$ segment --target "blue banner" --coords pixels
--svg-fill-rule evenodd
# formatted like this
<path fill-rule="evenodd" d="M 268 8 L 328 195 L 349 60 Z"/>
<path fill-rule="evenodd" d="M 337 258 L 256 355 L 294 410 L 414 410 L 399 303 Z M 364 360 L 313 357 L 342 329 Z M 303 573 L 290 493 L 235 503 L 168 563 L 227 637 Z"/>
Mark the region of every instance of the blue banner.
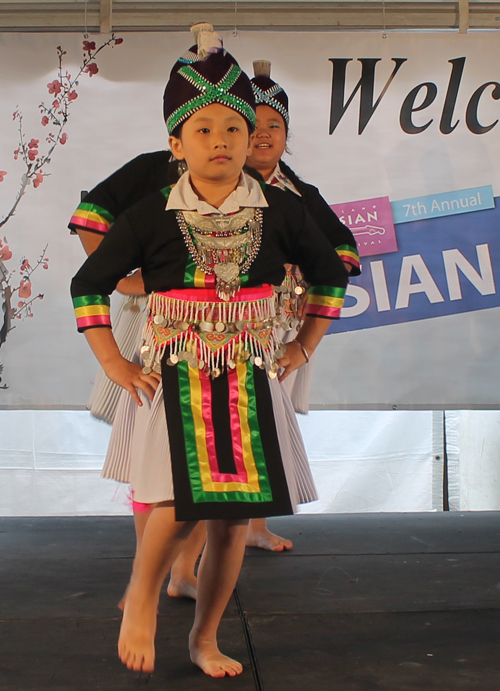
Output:
<path fill-rule="evenodd" d="M 497 276 L 500 269 L 500 204 L 492 208 L 471 213 L 396 224 L 396 230 L 399 252 L 364 258 L 362 276 L 352 278 L 341 320 L 332 325 L 331 332 L 345 332 L 487 309 L 500 306 L 500 296 L 497 290 Z"/>

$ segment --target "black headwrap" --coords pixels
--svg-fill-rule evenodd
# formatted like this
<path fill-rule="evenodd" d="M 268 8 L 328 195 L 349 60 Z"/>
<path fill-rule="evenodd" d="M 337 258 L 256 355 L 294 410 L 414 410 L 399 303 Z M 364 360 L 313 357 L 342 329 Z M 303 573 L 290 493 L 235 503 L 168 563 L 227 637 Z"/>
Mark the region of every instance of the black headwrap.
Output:
<path fill-rule="evenodd" d="M 197 39 L 197 45 L 193 47 L 174 64 L 164 94 L 164 117 L 169 135 L 198 110 L 213 103 L 219 103 L 235 110 L 245 118 L 252 132 L 255 127 L 255 100 L 251 83 L 248 77 L 241 69 L 233 56 L 223 49 L 222 41 L 209 24 L 198 24 L 191 28 Z"/>

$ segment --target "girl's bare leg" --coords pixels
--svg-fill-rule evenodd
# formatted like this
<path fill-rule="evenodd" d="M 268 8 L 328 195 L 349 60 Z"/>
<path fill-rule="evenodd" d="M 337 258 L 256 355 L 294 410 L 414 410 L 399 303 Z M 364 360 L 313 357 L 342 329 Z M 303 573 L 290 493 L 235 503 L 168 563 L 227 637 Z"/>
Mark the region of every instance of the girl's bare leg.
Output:
<path fill-rule="evenodd" d="M 184 544 L 179 554 L 172 565 L 167 592 L 171 597 L 183 597 L 196 599 L 197 595 L 197 579 L 195 575 L 195 569 L 197 561 L 202 551 L 206 541 L 206 527 L 204 521 L 200 521 L 192 531 L 189 537 Z"/>
<path fill-rule="evenodd" d="M 267 527 L 267 523 L 265 518 L 259 518 L 250 520 L 246 540 L 246 546 L 255 547 L 271 551 L 280 552 L 286 550 L 292 549 L 293 543 L 289 540 L 272 533 Z"/>
<path fill-rule="evenodd" d="M 149 510 L 134 511 L 134 522 L 136 538 L 136 548 L 132 570 L 131 579 L 133 578 L 138 553 L 141 545 L 144 532 L 147 522 L 155 505 L 156 504 L 151 504 Z M 122 598 L 118 604 L 118 608 L 123 611 L 128 591 L 130 586 L 130 581 Z"/>
<path fill-rule="evenodd" d="M 166 575 L 183 544 L 196 524 L 176 522 L 173 502 L 165 502 L 156 505 L 149 515 L 142 537 L 141 545 L 135 561 L 133 578 L 130 583 L 125 604 L 118 645 L 118 652 L 121 660 L 128 668 L 137 671 L 153 672 L 154 667 L 154 639 L 156 631 L 156 621 L 158 604 L 161 588 Z"/>
<path fill-rule="evenodd" d="M 195 619 L 189 638 L 191 660 L 208 675 L 213 677 L 236 676 L 244 669 L 240 663 L 222 654 L 219 650 L 217 642 L 217 632 L 223 614 L 236 584 L 240 572 L 245 550 L 245 542 L 248 520 L 207 520 L 207 542 L 202 558 L 198 574 L 198 594 Z"/>

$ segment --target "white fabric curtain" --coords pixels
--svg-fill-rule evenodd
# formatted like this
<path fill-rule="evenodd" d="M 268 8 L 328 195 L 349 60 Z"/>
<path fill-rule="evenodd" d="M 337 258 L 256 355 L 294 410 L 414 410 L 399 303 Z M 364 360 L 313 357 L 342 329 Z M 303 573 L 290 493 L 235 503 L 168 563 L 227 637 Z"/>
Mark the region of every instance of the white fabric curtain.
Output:
<path fill-rule="evenodd" d="M 373 412 L 335 411 L 315 411 L 306 416 L 300 416 L 300 422 L 319 494 L 319 501 L 302 507 L 302 512 L 311 513 L 388 511 L 429 511 L 442 509 L 442 427 L 439 423 L 443 413 L 398 411 Z M 118 515 L 130 512 L 126 486 L 99 478 L 109 436 L 109 426 L 92 419 L 87 411 L 33 411 L 0 411 L 0 516 L 57 515 Z"/>

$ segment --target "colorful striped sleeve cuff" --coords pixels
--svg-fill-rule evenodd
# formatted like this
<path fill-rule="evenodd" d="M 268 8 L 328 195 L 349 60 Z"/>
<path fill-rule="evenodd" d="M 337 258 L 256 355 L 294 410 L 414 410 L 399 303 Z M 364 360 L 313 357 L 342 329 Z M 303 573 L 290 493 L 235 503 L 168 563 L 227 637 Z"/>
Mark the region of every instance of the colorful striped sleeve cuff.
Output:
<path fill-rule="evenodd" d="M 341 245 L 336 248 L 337 253 L 342 261 L 351 265 L 357 269 L 360 269 L 360 260 L 358 252 L 355 247 L 345 244 L 347 245 Z"/>
<path fill-rule="evenodd" d="M 333 319 L 340 317 L 340 311 L 343 305 L 344 301 L 345 288 L 326 286 L 311 286 L 308 293 L 307 316 L 322 317 L 322 318 Z"/>
<path fill-rule="evenodd" d="M 101 233 L 107 233 L 111 225 L 115 220 L 112 214 L 105 209 L 97 205 L 89 203 L 82 202 L 77 208 L 72 217 L 70 222 L 70 226 L 75 226 L 84 229 Z"/>
<path fill-rule="evenodd" d="M 73 302 L 77 324 L 78 331 L 81 332 L 89 328 L 98 327 L 111 327 L 110 312 L 110 300 L 108 296 L 98 295 L 85 296 L 73 298 Z"/>

